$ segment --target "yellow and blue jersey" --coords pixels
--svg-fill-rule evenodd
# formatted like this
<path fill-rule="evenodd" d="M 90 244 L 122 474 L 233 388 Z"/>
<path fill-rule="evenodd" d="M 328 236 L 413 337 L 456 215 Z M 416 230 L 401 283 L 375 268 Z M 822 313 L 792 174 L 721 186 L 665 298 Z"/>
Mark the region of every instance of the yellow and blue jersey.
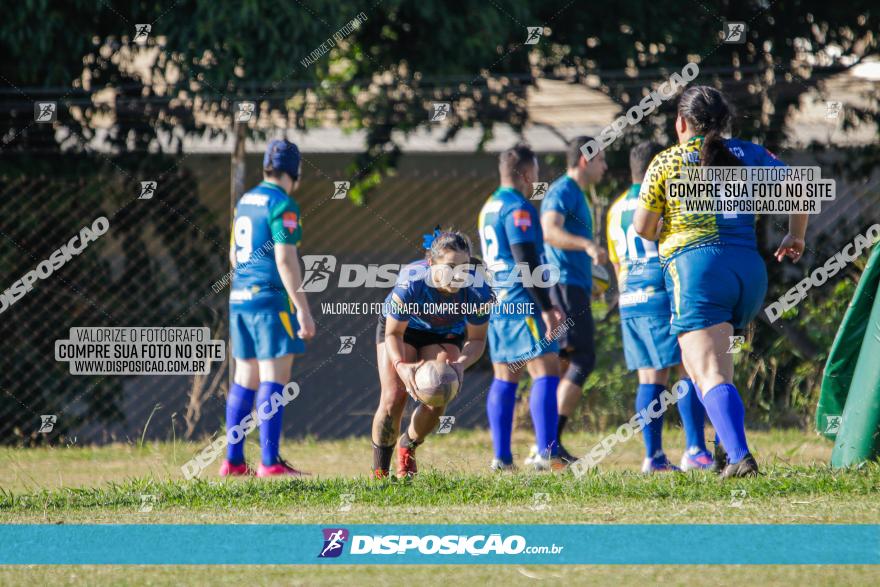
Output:
<path fill-rule="evenodd" d="M 586 197 L 574 179 L 566 174 L 555 181 L 549 188 L 541 204 L 541 213 L 557 212 L 564 217 L 563 229 L 569 233 L 592 240 L 593 236 L 593 225 L 592 214 Z M 548 244 L 545 248 L 547 261 L 560 269 L 559 283 L 579 286 L 589 291 L 592 287 L 592 260 L 584 250 L 567 250 L 554 247 Z"/>
<path fill-rule="evenodd" d="M 230 310 L 234 312 L 255 313 L 272 313 L 292 310 L 276 265 L 274 250 L 275 244 L 300 245 L 302 230 L 299 206 L 281 187 L 273 183 L 264 181 L 241 197 L 237 203 L 233 222 L 232 241 L 235 264 L 230 297 Z"/>
<path fill-rule="evenodd" d="M 539 258 L 544 259 L 543 235 L 537 210 L 519 191 L 508 187 L 499 187 L 488 199 L 481 210 L 478 221 L 478 226 L 484 263 L 493 276 L 493 291 L 499 303 L 508 304 L 527 304 L 533 301 L 519 279 L 515 278 L 516 261 L 513 256 L 511 246 L 515 244 L 531 243 L 535 245 Z"/>
<path fill-rule="evenodd" d="M 665 263 L 678 253 L 695 247 L 712 244 L 739 246 L 756 249 L 755 218 L 754 214 L 706 214 L 684 213 L 681 200 L 666 198 L 666 180 L 685 178 L 681 168 L 688 166 L 699 166 L 703 137 L 694 137 L 685 143 L 673 146 L 656 155 L 646 172 L 639 194 L 639 207 L 661 214 L 664 222 L 659 239 L 660 262 Z M 784 166 L 783 162 L 763 147 L 741 139 L 724 139 L 725 146 L 746 166 Z"/>
<path fill-rule="evenodd" d="M 485 283 L 461 288 L 453 293 L 444 293 L 427 283 L 429 268 L 427 260 L 420 260 L 410 264 L 402 268 L 397 282 L 391 293 L 386 296 L 383 315 L 401 321 L 408 321 L 407 328 L 441 334 L 465 334 L 466 324 L 479 325 L 488 322 L 493 301 L 491 288 Z M 449 308 L 444 312 L 432 312 L 430 308 Z M 395 295 L 399 301 L 400 306 L 393 300 Z"/>
<path fill-rule="evenodd" d="M 636 232 L 632 223 L 634 214 L 639 202 L 640 184 L 634 184 L 614 201 L 607 214 L 607 238 L 609 259 L 619 266 L 618 281 L 620 294 L 619 305 L 621 318 L 640 316 L 668 316 L 670 312 L 669 301 L 658 253 L 657 243 L 640 237 Z"/>

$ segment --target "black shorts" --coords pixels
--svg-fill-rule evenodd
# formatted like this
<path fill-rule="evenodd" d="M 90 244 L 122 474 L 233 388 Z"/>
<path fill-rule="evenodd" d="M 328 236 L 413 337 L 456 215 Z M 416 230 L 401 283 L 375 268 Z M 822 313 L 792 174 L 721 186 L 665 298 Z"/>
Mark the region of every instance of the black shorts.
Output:
<path fill-rule="evenodd" d="M 408 327 L 405 331 L 403 338 L 405 343 L 417 349 L 432 345 L 447 344 L 451 344 L 461 350 L 465 341 L 465 334 L 442 334 L 429 331 L 414 329 Z M 386 321 L 384 316 L 379 316 L 376 332 L 376 344 L 385 342 L 385 329 Z"/>
<path fill-rule="evenodd" d="M 590 292 L 579 286 L 563 284 L 558 284 L 550 290 L 551 301 L 554 305 L 562 309 L 573 322 L 569 329 L 558 339 L 561 357 L 565 358 L 568 350 L 575 350 L 581 352 L 594 352 L 594 322 L 592 317 Z"/>

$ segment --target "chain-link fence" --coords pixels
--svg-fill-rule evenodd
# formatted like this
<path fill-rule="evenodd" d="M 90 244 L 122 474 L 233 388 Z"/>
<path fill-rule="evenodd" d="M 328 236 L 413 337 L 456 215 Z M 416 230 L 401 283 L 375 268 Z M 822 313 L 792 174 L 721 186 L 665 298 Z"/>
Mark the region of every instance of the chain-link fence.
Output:
<path fill-rule="evenodd" d="M 228 286 L 216 285 L 228 271 L 231 157 L 227 154 L 185 154 L 174 157 L 143 153 L 124 156 L 40 153 L 38 173 L 25 158 L 4 165 L 0 174 L 0 269 L 2 297 L 0 352 L 0 442 L 61 441 L 82 443 L 201 437 L 221 431 L 229 376 L 229 362 L 212 362 L 210 373 L 192 376 L 94 376 L 69 374 L 69 363 L 55 361 L 55 341 L 69 338 L 70 327 L 121 326 L 208 326 L 213 339 L 228 339 Z M 438 224 L 465 230 L 477 246 L 476 221 L 482 203 L 498 184 L 495 154 L 406 154 L 394 176 L 385 178 L 360 206 L 337 194 L 339 182 L 350 181 L 358 172 L 355 155 L 304 153 L 302 185 L 296 196 L 302 210 L 303 255 L 332 255 L 341 263 L 372 265 L 412 262 L 422 254 L 422 236 Z M 286 436 L 340 437 L 367 434 L 378 397 L 374 336 L 377 315 L 337 313 L 331 303 L 383 301 L 388 288 L 340 287 L 335 283 L 309 296 L 319 333 L 293 369 L 303 393 L 285 415 Z M 760 337 L 767 345 L 745 360 L 743 390 L 746 403 L 789 424 L 802 420 L 811 407 L 808 390 L 815 386 L 823 358 L 814 332 L 785 331 L 781 337 L 765 324 Z M 829 204 L 811 228 L 807 263 L 820 264 L 877 217 L 877 177 L 838 183 L 838 200 Z M 583 407 L 591 426 L 613 425 L 629 416 L 632 390 L 622 360 L 613 303 L 598 326 L 599 366 L 587 384 L 588 400 Z M 458 426 L 485 425 L 483 401 L 492 375 L 487 356 L 469 372 L 463 392 L 449 408 Z M 624 187 L 625 168 L 617 164 L 594 203 L 596 212 Z M 761 219 L 760 242 L 766 257 L 778 241 L 785 219 Z M 561 156 L 542 156 L 541 178 L 549 181 L 560 173 Z M 246 187 L 260 180 L 260 156 L 248 154 Z M 792 349 L 784 371 L 773 354 L 779 344 Z M 351 353 L 339 354 L 342 337 L 355 339 Z M 778 274 L 771 281 L 776 289 L 797 276 Z M 107 230 L 94 230 L 90 240 L 81 236 L 84 229 L 100 228 L 106 217 Z M 799 409 L 782 418 L 779 405 Z M 805 154 L 785 153 L 791 162 Z M 821 327 L 833 336 L 833 323 Z"/>

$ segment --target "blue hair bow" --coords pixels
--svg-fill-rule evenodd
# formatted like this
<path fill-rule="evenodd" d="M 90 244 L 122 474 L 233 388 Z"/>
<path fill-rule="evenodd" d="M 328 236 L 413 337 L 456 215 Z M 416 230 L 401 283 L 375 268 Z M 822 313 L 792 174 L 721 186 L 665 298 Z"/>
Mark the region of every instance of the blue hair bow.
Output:
<path fill-rule="evenodd" d="M 435 238 L 441 234 L 441 230 L 438 224 L 434 229 L 432 233 L 427 234 L 423 234 L 423 248 L 426 250 L 430 250 L 433 242 Z"/>

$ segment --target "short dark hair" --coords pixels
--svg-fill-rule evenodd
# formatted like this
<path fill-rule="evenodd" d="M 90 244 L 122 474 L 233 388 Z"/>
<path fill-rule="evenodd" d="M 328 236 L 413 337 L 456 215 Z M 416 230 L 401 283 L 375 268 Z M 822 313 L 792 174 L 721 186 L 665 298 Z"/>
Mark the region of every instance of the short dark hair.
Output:
<path fill-rule="evenodd" d="M 569 141 L 566 150 L 566 158 L 567 168 L 571 168 L 576 167 L 580 159 L 583 154 L 581 150 L 582 147 L 589 142 L 594 140 L 593 136 L 581 135 L 574 138 Z"/>
<path fill-rule="evenodd" d="M 650 163 L 656 155 L 664 149 L 660 145 L 651 141 L 643 141 L 634 146 L 630 151 L 629 160 L 631 175 L 633 179 L 645 177 L 644 176 Z"/>
<path fill-rule="evenodd" d="M 515 175 L 521 175 L 524 168 L 528 165 L 532 164 L 536 159 L 536 155 L 529 145 L 523 143 L 519 143 L 513 147 L 502 152 L 499 157 L 499 167 L 502 173 L 511 177 Z"/>
<path fill-rule="evenodd" d="M 279 180 L 288 172 L 276 169 L 270 165 L 263 168 L 263 173 L 265 177 L 272 179 L 277 179 Z M 296 180 L 293 176 L 291 179 Z"/>

